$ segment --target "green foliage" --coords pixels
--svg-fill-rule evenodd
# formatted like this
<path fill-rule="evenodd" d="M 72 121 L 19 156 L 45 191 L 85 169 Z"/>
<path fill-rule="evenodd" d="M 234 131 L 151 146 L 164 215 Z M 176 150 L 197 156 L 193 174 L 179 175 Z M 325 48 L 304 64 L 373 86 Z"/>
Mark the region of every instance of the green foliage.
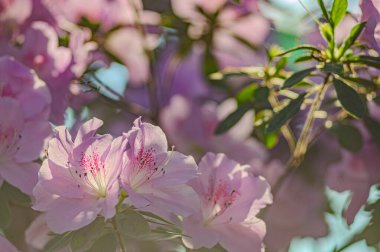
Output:
<path fill-rule="evenodd" d="M 11 221 L 11 212 L 10 208 L 9 203 L 3 191 L 0 194 L 0 229 L 4 230 L 5 229 L 10 225 Z"/>
<path fill-rule="evenodd" d="M 224 119 L 222 120 L 218 126 L 215 131 L 215 134 L 218 135 L 222 134 L 226 132 L 230 129 L 237 123 L 239 122 L 241 118 L 245 115 L 245 113 L 252 109 L 253 107 L 251 103 L 246 103 L 239 106 L 238 107 L 235 111 L 230 114 Z"/>
<path fill-rule="evenodd" d="M 294 47 L 278 54 L 275 56 L 278 57 L 285 56 L 287 54 L 298 51 L 303 50 L 313 51 L 319 53 L 320 53 L 320 50 L 317 48 L 311 45 L 299 45 L 301 46 Z"/>
<path fill-rule="evenodd" d="M 43 250 L 45 252 L 54 252 L 67 246 L 70 244 L 73 233 L 72 232 L 68 232 L 60 235 L 54 235 L 50 241 L 46 244 Z"/>
<path fill-rule="evenodd" d="M 307 93 L 304 93 L 299 95 L 296 99 L 290 101 L 289 104 L 280 111 L 274 115 L 272 119 L 269 123 L 267 128 L 267 132 L 270 133 L 278 130 L 288 121 L 296 114 L 298 113 L 305 98 L 306 94 Z"/>
<path fill-rule="evenodd" d="M 305 69 L 301 71 L 296 72 L 293 74 L 287 79 L 285 81 L 282 88 L 288 88 L 293 86 L 297 84 L 312 73 L 315 69 L 315 67 L 310 68 L 306 69 Z"/>
<path fill-rule="evenodd" d="M 334 81 L 333 81 L 337 96 L 338 99 L 345 111 L 349 113 L 351 115 L 356 118 L 363 118 L 367 111 L 366 105 L 361 98 L 357 92 L 352 88 L 342 81 L 338 79 L 334 78 Z"/>
<path fill-rule="evenodd" d="M 149 233 L 150 232 L 150 228 L 148 223 L 144 216 L 138 212 L 132 209 L 128 208 L 120 212 L 116 217 L 117 226 L 120 231 L 124 237 L 125 239 L 142 236 Z"/>
<path fill-rule="evenodd" d="M 344 148 L 352 152 L 356 152 L 360 151 L 363 145 L 363 139 L 362 135 L 358 129 L 354 126 L 350 124 L 342 123 L 336 123 L 331 129 L 332 133 L 336 136 L 340 145 Z"/>
<path fill-rule="evenodd" d="M 95 242 L 97 240 L 104 234 L 106 230 L 105 229 L 106 224 L 104 219 L 102 218 L 97 218 L 97 219 L 87 226 L 74 232 L 73 231 L 72 237 L 70 243 L 70 247 L 72 252 L 81 252 L 91 248 Z"/>
<path fill-rule="evenodd" d="M 369 132 L 371 136 L 373 141 L 374 141 L 376 145 L 380 147 L 380 122 L 370 117 L 365 117 L 364 119 L 364 123 Z"/>
<path fill-rule="evenodd" d="M 117 248 L 117 241 L 116 234 L 112 232 L 113 233 L 109 233 L 101 237 L 94 242 L 90 249 L 89 249 L 84 252 L 115 252 Z"/>
<path fill-rule="evenodd" d="M 341 46 L 338 51 L 338 57 L 337 55 L 338 60 L 341 56 L 343 56 L 346 51 L 353 45 L 362 32 L 365 27 L 366 23 L 367 22 L 365 22 L 357 24 L 355 27 L 353 27 L 348 37 Z"/>
<path fill-rule="evenodd" d="M 336 28 L 344 17 L 346 13 L 348 5 L 348 1 L 346 0 L 334 0 L 331 12 L 331 21 L 334 28 Z"/>

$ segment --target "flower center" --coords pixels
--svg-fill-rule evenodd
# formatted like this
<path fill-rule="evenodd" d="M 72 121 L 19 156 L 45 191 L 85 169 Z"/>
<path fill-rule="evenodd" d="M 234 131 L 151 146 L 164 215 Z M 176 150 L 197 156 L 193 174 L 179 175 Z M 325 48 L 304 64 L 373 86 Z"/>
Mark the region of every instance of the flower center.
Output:
<path fill-rule="evenodd" d="M 154 148 L 149 148 L 145 150 L 143 149 L 139 150 L 137 157 L 134 159 L 132 161 L 131 167 L 132 171 L 130 175 L 130 184 L 131 188 L 136 189 L 145 183 L 153 178 L 155 178 L 165 174 L 165 167 L 168 162 L 170 157 L 166 157 L 164 161 L 158 161 Z"/>
<path fill-rule="evenodd" d="M 5 126 L 0 124 L 0 162 L 5 160 L 6 157 L 15 155 L 18 151 L 21 148 L 17 145 L 22 137 L 22 135 L 18 133 L 19 132 L 15 129 L 10 127 L 3 127 Z"/>
<path fill-rule="evenodd" d="M 220 180 L 216 183 L 214 183 L 214 179 L 212 177 L 209 182 L 210 186 L 205 198 L 205 203 L 207 206 L 204 212 L 205 224 L 209 224 L 217 217 L 224 213 L 233 203 L 240 195 L 240 194 L 237 190 L 233 189 L 231 185 L 227 181 Z"/>
<path fill-rule="evenodd" d="M 71 174 L 76 180 L 79 188 L 83 186 L 86 189 L 88 189 L 88 192 L 95 195 L 99 197 L 106 197 L 107 193 L 106 171 L 104 162 L 101 160 L 100 156 L 97 152 L 93 151 L 92 153 L 88 154 L 82 154 L 81 160 L 79 161 L 79 165 L 73 166 L 68 162 L 68 166 L 70 170 Z"/>

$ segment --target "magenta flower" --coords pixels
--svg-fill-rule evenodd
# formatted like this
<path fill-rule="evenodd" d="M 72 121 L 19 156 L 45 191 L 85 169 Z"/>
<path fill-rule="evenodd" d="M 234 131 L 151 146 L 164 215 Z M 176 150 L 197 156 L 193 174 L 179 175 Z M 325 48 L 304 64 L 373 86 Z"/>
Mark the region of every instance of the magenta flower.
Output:
<path fill-rule="evenodd" d="M 63 127 L 57 127 L 55 136 L 50 140 L 47 152 L 48 157 L 43 163 L 39 173 L 39 181 L 33 192 L 36 199 L 33 209 L 46 212 L 46 220 L 48 225 L 54 232 L 61 233 L 72 230 L 78 229 L 92 222 L 96 217 L 99 214 L 108 219 L 115 215 L 115 206 L 118 202 L 119 188 L 118 177 L 120 172 L 122 157 L 122 152 L 125 147 L 126 142 L 124 137 L 119 137 L 114 139 L 109 135 L 99 135 L 95 134 L 97 129 L 104 123 L 100 120 L 95 118 L 85 123 L 79 130 L 77 136 L 73 142 L 70 133 Z"/>
<path fill-rule="evenodd" d="M 231 252 L 252 252 L 261 251 L 263 247 L 262 240 L 266 232 L 265 223 L 256 217 L 257 213 L 268 204 L 272 203 L 272 197 L 270 193 L 270 187 L 264 178 L 255 176 L 251 174 L 249 165 L 241 165 L 234 161 L 229 159 L 223 154 L 216 154 L 208 153 L 202 159 L 199 165 L 200 176 L 190 182 L 199 197 L 201 207 L 190 216 L 184 219 L 183 226 L 183 241 L 186 246 L 192 249 L 203 247 L 211 248 L 219 243 L 226 249 Z"/>
<path fill-rule="evenodd" d="M 168 151 L 168 144 L 164 133 L 159 127 L 146 123 L 142 123 L 140 118 L 134 122 L 134 126 L 126 135 L 128 142 L 128 146 L 123 157 L 125 161 L 121 175 L 122 184 L 128 194 L 128 198 L 131 203 L 138 208 L 143 209 L 165 215 L 172 212 L 185 215 L 192 210 L 192 206 L 187 203 L 196 200 L 194 191 L 186 183 L 191 179 L 195 178 L 197 174 L 197 166 L 193 158 L 174 151 Z M 183 199 L 187 199 L 185 203 Z"/>
<path fill-rule="evenodd" d="M 37 181 L 38 164 L 32 162 L 40 157 L 39 156 L 42 149 L 44 140 L 50 133 L 50 126 L 47 120 L 50 102 L 50 96 L 44 83 L 29 69 L 12 58 L 7 56 L 4 56 L 0 58 L 0 91 L 0 180 L 5 180 L 25 193 L 30 194 Z"/>

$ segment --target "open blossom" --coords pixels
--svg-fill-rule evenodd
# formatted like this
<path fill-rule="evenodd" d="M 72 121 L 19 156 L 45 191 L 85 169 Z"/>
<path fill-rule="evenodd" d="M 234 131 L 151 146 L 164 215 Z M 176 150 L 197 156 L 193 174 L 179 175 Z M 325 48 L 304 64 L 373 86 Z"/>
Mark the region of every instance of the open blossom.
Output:
<path fill-rule="evenodd" d="M 266 232 L 265 223 L 256 217 L 260 210 L 272 202 L 272 197 L 270 193 L 270 187 L 264 178 L 252 175 L 249 171 L 250 167 L 247 165 L 241 165 L 234 161 L 229 159 L 223 154 L 215 154 L 209 153 L 204 156 L 199 165 L 200 176 L 190 182 L 199 197 L 201 208 L 196 211 L 190 216 L 184 219 L 183 226 L 183 241 L 186 246 L 193 249 L 204 247 L 211 248 L 218 243 L 230 252 L 253 252 L 262 251 L 263 247 L 262 240 Z"/>
<path fill-rule="evenodd" d="M 362 21 L 363 21 L 367 22 L 366 27 L 362 36 L 361 35 L 361 39 L 369 44 L 372 48 L 376 50 L 380 53 L 380 1 L 378 0 L 361 0 L 360 3 L 360 7 L 362 11 Z"/>
<path fill-rule="evenodd" d="M 9 183 L 18 188 L 25 193 L 30 194 L 37 181 L 38 164 L 32 162 L 38 158 L 43 146 L 44 139 L 50 134 L 50 126 L 47 120 L 49 110 L 50 96 L 45 84 L 29 69 L 9 56 L 4 56 L 0 58 L 0 160 L 0 177 L 1 181 L 4 179 Z"/>
<path fill-rule="evenodd" d="M 39 173 L 39 180 L 37 185 L 34 190 L 34 195 L 36 199 L 33 209 L 46 212 L 46 220 L 48 225 L 54 232 L 61 233 L 66 231 L 78 229 L 92 222 L 98 214 L 102 215 L 106 218 L 110 218 L 114 216 L 116 211 L 115 207 L 118 201 L 119 189 L 118 177 L 120 172 L 122 157 L 122 151 L 125 147 L 125 138 L 121 137 L 113 139 L 111 135 L 97 135 L 96 130 L 104 123 L 100 120 L 95 118 L 88 121 L 80 128 L 74 142 L 69 132 L 63 127 L 57 127 L 55 136 L 50 140 L 47 152 L 48 157 L 43 163 Z"/>
<path fill-rule="evenodd" d="M 140 118 L 134 122 L 134 126 L 126 135 L 128 141 L 128 145 L 125 153 L 123 169 L 121 173 L 121 178 L 122 184 L 128 195 L 128 199 L 135 207 L 148 210 L 163 215 L 174 213 L 185 215 L 192 211 L 192 206 L 187 204 L 194 199 L 195 193 L 186 183 L 197 175 L 197 166 L 193 158 L 174 151 L 168 151 L 168 145 L 164 132 L 158 127 L 147 123 L 143 123 Z M 183 199 L 187 199 L 185 203 Z"/>

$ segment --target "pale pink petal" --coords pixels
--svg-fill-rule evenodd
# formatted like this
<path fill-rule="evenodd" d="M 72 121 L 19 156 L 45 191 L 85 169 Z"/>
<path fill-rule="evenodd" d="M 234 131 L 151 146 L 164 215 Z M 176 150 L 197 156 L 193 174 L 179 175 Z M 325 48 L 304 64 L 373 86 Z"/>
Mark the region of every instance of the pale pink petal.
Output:
<path fill-rule="evenodd" d="M 202 247 L 211 248 L 215 246 L 218 242 L 220 240 L 220 236 L 219 232 L 215 232 L 218 230 L 209 229 L 211 228 L 205 227 L 199 223 L 199 220 L 193 218 L 197 217 L 186 218 L 183 222 L 183 231 L 184 235 L 182 239 L 186 247 L 193 249 L 197 249 Z"/>
<path fill-rule="evenodd" d="M 2 251 L 7 252 L 18 252 L 18 249 L 5 238 L 4 236 L 0 235 L 0 249 L 1 247 Z"/>
<path fill-rule="evenodd" d="M 94 118 L 86 122 L 82 125 L 78 131 L 77 135 L 75 139 L 74 145 L 77 146 L 78 146 L 78 144 L 88 139 L 93 137 L 98 129 L 103 125 L 103 121 L 102 121 L 97 118 Z"/>
<path fill-rule="evenodd" d="M 40 165 L 36 163 L 24 163 L 20 164 L 12 163 L 7 163 L 5 166 L 1 167 L 0 172 L 1 177 L 3 177 L 7 182 L 16 187 L 26 194 L 31 195 L 34 187 L 37 183 L 38 172 Z"/>

